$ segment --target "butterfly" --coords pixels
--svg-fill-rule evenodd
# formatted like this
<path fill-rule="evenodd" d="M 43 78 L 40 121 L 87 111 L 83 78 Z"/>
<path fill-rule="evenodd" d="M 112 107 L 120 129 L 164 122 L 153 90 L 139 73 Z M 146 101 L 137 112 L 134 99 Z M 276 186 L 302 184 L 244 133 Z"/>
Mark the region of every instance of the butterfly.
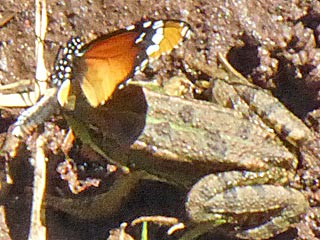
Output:
<path fill-rule="evenodd" d="M 55 71 L 52 77 L 52 82 L 59 86 L 58 99 L 60 105 L 64 106 L 68 100 L 71 90 L 79 85 L 88 103 L 94 108 L 104 104 L 112 95 L 116 89 L 123 85 L 137 73 L 143 71 L 146 67 L 148 62 L 158 58 L 162 55 L 170 52 L 181 43 L 190 37 L 191 31 L 190 25 L 185 22 L 176 20 L 159 20 L 140 22 L 136 24 L 100 37 L 90 43 L 84 44 L 79 37 L 71 38 L 64 49 L 59 61 L 55 64 Z"/>

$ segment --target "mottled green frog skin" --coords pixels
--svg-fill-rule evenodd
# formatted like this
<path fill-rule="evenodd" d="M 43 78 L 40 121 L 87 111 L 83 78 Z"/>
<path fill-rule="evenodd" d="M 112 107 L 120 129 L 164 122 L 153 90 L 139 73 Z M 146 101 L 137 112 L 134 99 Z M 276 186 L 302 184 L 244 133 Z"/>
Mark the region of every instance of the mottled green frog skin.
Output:
<path fill-rule="evenodd" d="M 212 222 L 213 225 L 228 223 L 240 226 L 236 235 L 238 238 L 251 239 L 267 239 L 288 229 L 292 223 L 298 222 L 300 214 L 305 213 L 309 205 L 303 194 L 292 188 L 282 186 L 272 182 L 272 178 L 276 179 L 282 170 L 278 169 L 272 169 L 271 171 L 258 173 L 245 171 L 233 171 L 216 174 L 211 174 L 204 177 L 198 182 L 193 187 L 189 193 L 186 204 L 186 208 L 190 218 L 195 223 Z M 247 230 L 241 230 L 242 226 Z M 285 171 L 281 173 L 285 176 Z"/>
<path fill-rule="evenodd" d="M 192 222 L 197 226 L 203 226 L 197 231 L 193 231 L 194 235 L 201 235 L 200 231 L 205 232 L 210 230 L 210 223 L 213 227 L 222 224 L 230 224 L 235 227 L 236 237 L 247 239 L 267 239 L 285 231 L 295 223 L 299 222 L 299 217 L 307 212 L 309 204 L 303 193 L 289 186 L 295 178 L 298 160 L 293 152 L 302 153 L 304 161 L 310 166 L 317 155 L 307 154 L 312 151 L 303 152 L 303 146 L 307 146 L 316 141 L 313 132 L 299 119 L 295 116 L 277 99 L 268 91 L 255 86 L 235 70 L 227 61 L 222 54 L 218 56 L 227 72 L 220 71 L 220 80 L 215 80 L 211 90 L 214 101 L 227 108 L 231 108 L 241 113 L 249 121 L 262 127 L 269 136 L 265 135 L 263 142 L 267 143 L 271 139 L 277 139 L 270 136 L 274 134 L 282 140 L 278 142 L 266 151 L 271 155 L 256 154 L 258 150 L 266 144 L 258 144 L 258 131 L 251 134 L 256 138 L 251 142 L 256 144 L 251 149 L 251 165 L 248 161 L 240 166 L 243 161 L 245 151 L 243 147 L 238 148 L 235 144 L 229 149 L 236 149 L 238 156 L 232 159 L 238 162 L 237 167 L 220 171 L 203 177 L 191 189 L 186 200 L 186 209 Z M 205 70 L 207 74 L 214 79 L 216 69 Z M 202 65 L 194 62 L 193 67 L 199 70 L 203 69 Z M 281 145 L 285 149 L 276 151 Z M 191 233 L 187 239 L 193 238 Z M 259 169 L 259 165 L 264 167 Z"/>

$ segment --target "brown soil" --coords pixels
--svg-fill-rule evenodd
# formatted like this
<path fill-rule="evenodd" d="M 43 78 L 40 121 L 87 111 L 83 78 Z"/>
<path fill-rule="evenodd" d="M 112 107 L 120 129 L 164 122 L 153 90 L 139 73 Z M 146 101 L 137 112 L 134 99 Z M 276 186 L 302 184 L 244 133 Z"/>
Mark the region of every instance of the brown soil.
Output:
<path fill-rule="evenodd" d="M 269 89 L 295 114 L 303 120 L 312 113 L 314 130 L 319 131 L 320 121 L 319 113 L 320 99 L 320 53 L 319 49 L 320 39 L 320 5 L 319 1 L 251 0 L 213 1 L 209 0 L 187 1 L 170 1 L 164 0 L 152 1 L 115 1 L 111 0 L 99 1 L 75 1 L 53 0 L 48 2 L 48 30 L 45 43 L 45 59 L 48 69 L 51 70 L 58 50 L 71 36 L 78 35 L 89 41 L 103 34 L 132 24 L 144 18 L 151 19 L 180 19 L 188 22 L 193 28 L 195 35 L 182 49 L 185 55 L 204 59 L 213 67 L 217 65 L 217 53 L 225 54 L 232 65 L 245 76 L 252 79 L 256 84 Z M 96 222 L 82 222 L 60 213 L 48 212 L 47 220 L 48 228 L 48 239 L 107 239 L 109 229 L 117 227 L 124 221 L 129 221 L 138 216 L 156 214 L 182 217 L 184 196 L 180 191 L 162 184 L 152 185 L 146 183 L 137 192 L 131 201 L 117 217 Z M 34 24 L 35 20 L 34 1 L 0 0 L 0 14 L 13 12 L 15 17 L 0 29 L 0 83 L 5 84 L 25 79 L 33 79 L 36 67 L 34 50 L 35 42 Z M 6 203 L 6 219 L 10 234 L 0 239 L 27 239 L 30 219 L 29 212 L 30 199 L 20 193 L 25 191 L 25 186 L 32 186 L 32 170 L 28 162 L 20 163 L 21 175 L 19 179 L 23 189 L 15 189 L 14 195 L 18 196 Z M 5 133 L 16 115 L 11 111 L 13 115 L 3 112 L 0 124 L 2 133 Z M 156 228 L 158 232 L 149 239 L 163 239 L 167 228 Z M 173 74 L 168 66 L 163 65 L 162 76 L 169 77 Z M 292 239 L 292 235 L 288 234 L 280 239 Z M 148 192 L 148 201 L 145 199 Z M 174 196 L 167 200 L 168 196 Z"/>

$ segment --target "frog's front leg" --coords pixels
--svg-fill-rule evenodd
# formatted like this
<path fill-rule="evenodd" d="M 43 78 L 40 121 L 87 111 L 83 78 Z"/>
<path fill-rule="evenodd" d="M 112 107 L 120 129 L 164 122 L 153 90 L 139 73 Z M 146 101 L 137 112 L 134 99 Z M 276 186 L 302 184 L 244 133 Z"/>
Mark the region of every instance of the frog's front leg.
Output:
<path fill-rule="evenodd" d="M 186 208 L 190 218 L 193 223 L 199 223 L 212 222 L 213 225 L 226 224 L 231 224 L 237 226 L 237 237 L 247 239 L 267 239 L 288 229 L 290 225 L 298 221 L 301 214 L 305 213 L 309 205 L 302 193 L 292 188 L 278 185 L 270 184 L 266 177 L 260 177 L 266 173 L 245 172 L 232 171 L 216 174 L 211 174 L 206 176 L 196 183 L 188 194 L 188 198 L 186 204 Z"/>

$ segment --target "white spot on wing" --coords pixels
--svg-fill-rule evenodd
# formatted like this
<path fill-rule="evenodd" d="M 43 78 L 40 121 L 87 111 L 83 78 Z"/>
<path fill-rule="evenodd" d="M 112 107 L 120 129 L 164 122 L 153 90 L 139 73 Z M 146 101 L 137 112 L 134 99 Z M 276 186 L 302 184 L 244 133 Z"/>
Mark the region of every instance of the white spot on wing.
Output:
<path fill-rule="evenodd" d="M 141 63 L 140 65 L 140 69 L 139 70 L 143 71 L 146 67 L 148 63 L 148 59 L 144 59 Z"/>
<path fill-rule="evenodd" d="M 181 34 L 182 36 L 188 39 L 189 37 L 190 39 L 191 31 L 189 28 L 189 27 L 186 26 L 182 29 Z"/>
<path fill-rule="evenodd" d="M 144 32 L 142 33 L 141 33 L 137 39 L 135 41 L 136 44 L 143 41 L 145 36 L 146 36 L 146 33 Z"/>
<path fill-rule="evenodd" d="M 150 45 L 146 50 L 147 55 L 149 56 L 154 53 L 158 51 L 159 51 L 159 45 Z"/>
<path fill-rule="evenodd" d="M 75 55 L 78 57 L 82 57 L 84 54 L 84 52 L 79 52 Z"/>
<path fill-rule="evenodd" d="M 133 25 L 129 25 L 131 26 L 126 27 L 126 30 L 130 31 L 131 30 L 135 29 L 135 26 Z"/>
<path fill-rule="evenodd" d="M 120 90 L 124 88 L 126 86 L 122 83 L 118 85 L 118 89 Z"/>
<path fill-rule="evenodd" d="M 65 72 L 70 73 L 72 70 L 72 68 L 68 66 L 65 68 Z"/>
<path fill-rule="evenodd" d="M 143 27 L 146 28 L 150 27 L 152 23 L 151 21 L 148 21 L 143 23 Z"/>
<path fill-rule="evenodd" d="M 164 35 L 163 37 L 163 28 L 158 28 L 160 29 L 157 29 L 156 33 L 153 35 L 152 40 L 155 44 L 160 44 L 160 43 L 163 39 Z"/>
<path fill-rule="evenodd" d="M 164 26 L 164 22 L 161 20 L 157 21 L 156 20 L 153 24 L 152 28 L 155 29 L 159 28 Z"/>

